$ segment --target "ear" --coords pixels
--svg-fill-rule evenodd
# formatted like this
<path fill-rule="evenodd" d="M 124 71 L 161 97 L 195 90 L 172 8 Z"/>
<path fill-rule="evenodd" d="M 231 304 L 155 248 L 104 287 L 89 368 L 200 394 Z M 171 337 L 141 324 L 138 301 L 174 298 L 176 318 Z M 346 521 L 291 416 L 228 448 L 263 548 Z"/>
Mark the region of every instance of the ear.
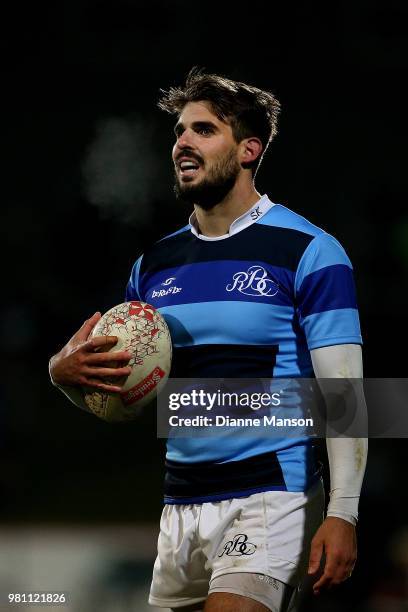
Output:
<path fill-rule="evenodd" d="M 258 160 L 262 153 L 263 147 L 261 142 L 259 138 L 255 137 L 251 137 L 241 141 L 240 145 L 240 159 L 241 163 L 244 168 L 248 168 L 252 166 L 256 160 Z"/>

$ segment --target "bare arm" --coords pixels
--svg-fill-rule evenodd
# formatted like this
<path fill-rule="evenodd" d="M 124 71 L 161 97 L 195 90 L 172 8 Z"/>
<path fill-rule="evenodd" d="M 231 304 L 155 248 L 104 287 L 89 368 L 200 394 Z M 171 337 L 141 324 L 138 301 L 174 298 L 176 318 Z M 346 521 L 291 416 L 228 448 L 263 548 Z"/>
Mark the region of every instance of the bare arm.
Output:
<path fill-rule="evenodd" d="M 63 348 L 50 359 L 49 370 L 51 381 L 57 387 L 76 405 L 87 410 L 80 388 L 84 386 L 113 393 L 121 392 L 121 386 L 106 382 L 107 377 L 118 378 L 126 376 L 130 373 L 131 369 L 126 365 L 132 355 L 126 351 L 114 351 L 106 352 L 116 344 L 117 336 L 97 336 L 88 340 L 90 334 L 102 315 L 98 311 L 90 319 L 86 320 L 80 328 Z"/>

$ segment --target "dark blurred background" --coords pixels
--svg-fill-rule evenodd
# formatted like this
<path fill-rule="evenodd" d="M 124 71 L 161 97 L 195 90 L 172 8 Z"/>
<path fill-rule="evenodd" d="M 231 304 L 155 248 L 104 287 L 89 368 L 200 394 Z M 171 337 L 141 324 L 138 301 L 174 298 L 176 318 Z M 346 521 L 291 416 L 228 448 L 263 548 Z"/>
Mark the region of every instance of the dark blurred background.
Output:
<path fill-rule="evenodd" d="M 163 446 L 156 438 L 153 410 L 126 427 L 108 425 L 75 408 L 49 384 L 47 361 L 95 310 L 104 311 L 121 301 L 134 259 L 153 241 L 185 225 L 189 212 L 173 198 L 170 156 L 173 120 L 156 108 L 160 89 L 181 83 L 193 64 L 274 91 L 282 105 L 279 134 L 265 157 L 256 181 L 258 190 L 303 215 L 341 240 L 354 264 L 364 342 L 365 375 L 371 377 L 406 377 L 408 282 L 407 140 L 404 131 L 407 100 L 404 90 L 408 66 L 407 3 L 401 0 L 348 0 L 338 3 L 278 3 L 255 0 L 243 5 L 223 1 L 199 3 L 181 1 L 144 3 L 128 0 L 64 0 L 52 5 L 15 2 L 3 16 L 1 44 L 5 65 L 2 74 L 4 171 L 2 241 L 4 247 L 2 279 L 3 293 L 0 323 L 4 356 L 0 397 L 0 525 L 156 523 L 160 517 Z M 360 509 L 360 559 L 353 579 L 333 594 L 305 604 L 305 610 L 407 611 L 408 556 L 406 470 L 406 440 L 371 440 L 367 473 Z"/>

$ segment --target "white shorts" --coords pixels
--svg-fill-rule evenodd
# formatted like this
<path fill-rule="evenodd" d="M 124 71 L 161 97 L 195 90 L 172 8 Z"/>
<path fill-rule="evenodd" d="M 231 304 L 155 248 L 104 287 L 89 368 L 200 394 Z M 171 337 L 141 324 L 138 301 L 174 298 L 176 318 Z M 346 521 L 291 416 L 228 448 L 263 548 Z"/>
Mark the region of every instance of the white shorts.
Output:
<path fill-rule="evenodd" d="M 320 481 L 305 493 L 271 491 L 253 494 L 248 497 L 200 504 L 176 505 L 165 505 L 161 518 L 158 545 L 158 555 L 155 562 L 149 600 L 150 604 L 161 607 L 181 607 L 204 601 L 211 590 L 211 581 L 221 575 L 239 572 L 262 574 L 296 587 L 307 569 L 311 540 L 323 519 L 324 503 L 324 490 Z"/>

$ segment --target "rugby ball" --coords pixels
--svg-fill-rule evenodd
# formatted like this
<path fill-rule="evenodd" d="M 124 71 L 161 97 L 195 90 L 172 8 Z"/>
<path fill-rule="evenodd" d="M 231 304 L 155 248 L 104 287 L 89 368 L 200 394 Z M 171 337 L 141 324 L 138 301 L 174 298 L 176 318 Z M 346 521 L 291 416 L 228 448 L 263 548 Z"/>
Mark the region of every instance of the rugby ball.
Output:
<path fill-rule="evenodd" d="M 128 421 L 137 417 L 142 407 L 154 400 L 157 394 L 165 384 L 170 372 L 172 352 L 172 347 L 169 329 L 162 315 L 152 305 L 142 302 L 132 301 L 117 305 L 104 314 L 93 329 L 90 337 L 99 336 L 118 336 L 118 341 L 111 351 L 125 350 L 130 352 L 132 356 L 128 364 L 132 369 L 131 373 L 125 378 L 125 382 L 120 393 L 109 393 L 89 388 L 83 388 L 84 400 L 89 410 L 99 417 L 110 422 Z M 116 384 L 119 380 L 112 378 L 111 382 Z"/>

